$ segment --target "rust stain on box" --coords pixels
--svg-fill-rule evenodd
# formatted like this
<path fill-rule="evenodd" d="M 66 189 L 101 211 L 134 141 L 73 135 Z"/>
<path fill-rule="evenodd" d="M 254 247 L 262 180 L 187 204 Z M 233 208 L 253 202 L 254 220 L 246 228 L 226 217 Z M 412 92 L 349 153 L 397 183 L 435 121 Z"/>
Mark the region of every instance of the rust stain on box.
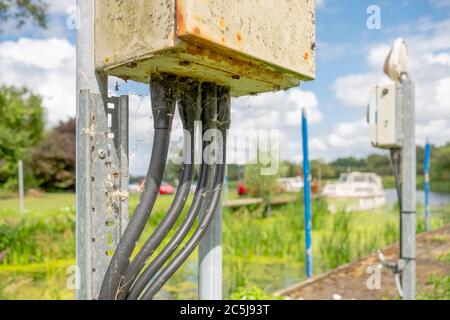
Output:
<path fill-rule="evenodd" d="M 219 21 L 219 27 L 222 29 L 226 28 L 225 27 L 225 22 L 223 18 L 222 17 Z"/>
<path fill-rule="evenodd" d="M 254 0 L 250 2 L 235 0 L 202 1 L 194 0 L 104 0 L 96 2 L 95 47 L 96 68 L 105 73 L 147 83 L 151 73 L 164 71 L 230 86 L 234 96 L 244 95 L 289 88 L 315 77 L 315 24 L 314 0 L 308 0 Z"/>
<path fill-rule="evenodd" d="M 184 20 L 184 15 L 185 15 L 184 11 L 183 0 L 176 0 L 176 6 L 175 4 L 176 14 L 176 18 L 177 34 L 181 34 L 185 33 L 186 28 Z"/>
<path fill-rule="evenodd" d="M 200 35 L 201 33 L 201 32 L 199 27 L 195 27 L 193 31 L 194 34 L 196 35 Z"/>

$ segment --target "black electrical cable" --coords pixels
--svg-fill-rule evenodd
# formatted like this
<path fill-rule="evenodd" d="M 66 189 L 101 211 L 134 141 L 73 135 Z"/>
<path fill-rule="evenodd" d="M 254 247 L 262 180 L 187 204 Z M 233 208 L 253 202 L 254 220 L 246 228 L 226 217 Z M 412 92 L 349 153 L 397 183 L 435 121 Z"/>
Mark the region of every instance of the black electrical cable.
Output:
<path fill-rule="evenodd" d="M 168 152 L 171 128 L 176 101 L 174 92 L 176 77 L 171 75 L 152 75 L 150 84 L 151 88 L 152 111 L 154 119 L 154 126 L 155 132 L 150 163 L 142 195 L 131 219 L 115 251 L 107 270 L 100 290 L 99 297 L 100 300 L 111 300 L 116 299 L 120 283 L 125 272 L 129 264 L 129 260 L 132 253 L 150 215 L 157 197 L 162 180 Z"/>
<path fill-rule="evenodd" d="M 136 281 L 126 299 L 132 300 L 137 299 L 153 277 L 176 250 L 186 237 L 191 229 L 205 200 L 208 202 L 211 195 L 211 190 L 209 189 L 213 182 L 208 183 L 209 179 L 214 179 L 214 176 L 209 177 L 209 173 L 211 165 L 203 161 L 201 167 L 199 180 L 192 204 L 182 224 L 177 231 L 174 236 L 167 245 Z M 202 91 L 202 97 L 201 101 L 202 109 L 201 116 L 203 125 L 202 134 L 204 135 L 207 130 L 216 128 L 217 124 L 217 85 L 209 83 L 203 83 L 201 87 Z M 203 143 L 202 155 L 206 153 L 211 143 Z"/>
<path fill-rule="evenodd" d="M 200 169 L 199 179 L 192 204 L 185 218 L 173 237 L 157 256 L 137 279 L 133 285 L 127 297 L 128 300 L 136 300 L 157 272 L 177 249 L 186 237 L 194 223 L 205 198 L 206 194 L 209 166 L 203 162 Z"/>
<path fill-rule="evenodd" d="M 217 122 L 212 125 L 217 125 L 221 135 L 221 142 L 219 147 L 222 159 L 217 159 L 216 170 L 213 185 L 213 190 L 211 199 L 208 205 L 207 209 L 202 218 L 194 233 L 183 248 L 178 253 L 173 259 L 161 272 L 145 291 L 141 298 L 145 300 L 153 299 L 155 295 L 175 272 L 176 272 L 196 248 L 206 232 L 217 210 L 221 197 L 225 173 L 226 159 L 226 131 L 229 127 L 230 121 L 230 93 L 229 88 L 221 87 L 214 89 L 217 103 L 218 101 L 218 115 Z M 206 96 L 207 103 L 210 103 L 211 94 L 210 87 L 207 87 Z M 218 156 L 216 152 L 216 157 Z"/>
<path fill-rule="evenodd" d="M 190 255 L 197 246 L 206 232 L 210 224 L 218 206 L 222 190 L 225 169 L 225 164 L 218 164 L 216 167 L 216 172 L 213 189 L 213 194 L 207 210 L 201 220 L 195 232 L 182 249 L 166 267 L 161 272 L 154 281 L 143 294 L 142 299 L 147 300 L 153 299 L 154 295 L 158 292 L 171 276 L 177 271 Z"/>
<path fill-rule="evenodd" d="M 401 167 L 402 149 L 400 148 L 398 149 L 391 149 L 390 152 L 390 160 L 393 171 L 398 200 L 399 204 L 399 209 L 400 215 L 401 217 L 402 211 L 402 180 Z M 400 239 L 402 239 L 403 228 L 402 225 L 402 218 L 400 218 L 399 231 Z M 400 257 L 402 257 L 402 250 L 403 250 L 402 246 L 400 246 Z"/>
<path fill-rule="evenodd" d="M 184 146 L 183 150 L 184 158 L 178 186 L 174 199 L 166 215 L 132 261 L 128 269 L 120 286 L 120 292 L 117 299 L 121 300 L 126 299 L 130 288 L 141 270 L 163 240 L 178 219 L 186 203 L 189 194 L 193 176 L 194 140 L 194 122 L 200 120 L 200 107 L 198 103 L 199 85 L 197 82 L 186 80 L 180 81 L 180 88 L 179 106 L 178 110 L 183 124 L 184 134 Z"/>
<path fill-rule="evenodd" d="M 401 170 L 401 158 L 402 150 L 400 149 L 391 149 L 390 152 L 390 160 L 393 171 L 395 182 L 396 189 L 399 202 L 400 210 L 401 211 L 402 198 L 401 187 L 402 183 Z"/>

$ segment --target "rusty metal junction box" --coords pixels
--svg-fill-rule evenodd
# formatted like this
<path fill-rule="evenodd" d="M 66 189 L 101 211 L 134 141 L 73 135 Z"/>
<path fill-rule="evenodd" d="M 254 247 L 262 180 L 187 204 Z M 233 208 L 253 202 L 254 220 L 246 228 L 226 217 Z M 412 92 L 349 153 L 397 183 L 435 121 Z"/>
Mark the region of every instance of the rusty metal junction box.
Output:
<path fill-rule="evenodd" d="M 96 69 L 101 72 L 122 78 L 148 83 L 151 74 L 155 72 L 165 72 L 231 87 L 233 96 L 238 96 L 278 90 L 298 86 L 300 81 L 312 80 L 315 76 L 315 6 L 314 0 L 178 0 L 95 0 L 95 53 Z"/>

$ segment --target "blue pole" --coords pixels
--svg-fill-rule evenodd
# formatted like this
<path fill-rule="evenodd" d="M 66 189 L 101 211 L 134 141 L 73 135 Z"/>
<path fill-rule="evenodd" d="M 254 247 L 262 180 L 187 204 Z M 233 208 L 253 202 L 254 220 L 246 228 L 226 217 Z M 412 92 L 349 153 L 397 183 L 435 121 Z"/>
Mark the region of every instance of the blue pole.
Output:
<path fill-rule="evenodd" d="M 430 166 L 431 150 L 431 146 L 429 142 L 427 141 L 425 148 L 424 167 L 424 183 L 425 205 L 425 220 L 426 230 L 429 231 L 430 229 Z"/>
<path fill-rule="evenodd" d="M 308 128 L 306 114 L 305 109 L 302 112 L 302 127 L 303 149 L 303 165 L 304 187 L 304 205 L 305 233 L 306 255 L 306 272 L 307 278 L 312 278 L 312 213 L 311 208 L 310 185 L 310 176 L 308 142 Z"/>

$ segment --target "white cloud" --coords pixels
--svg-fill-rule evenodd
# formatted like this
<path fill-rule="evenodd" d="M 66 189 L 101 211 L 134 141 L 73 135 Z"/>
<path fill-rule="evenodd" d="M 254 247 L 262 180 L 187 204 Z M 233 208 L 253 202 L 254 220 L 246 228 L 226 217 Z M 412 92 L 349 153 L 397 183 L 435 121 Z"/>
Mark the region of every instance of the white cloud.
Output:
<path fill-rule="evenodd" d="M 316 0 L 315 3 L 316 3 L 316 7 L 319 9 L 321 9 L 325 7 L 325 4 L 326 0 Z"/>
<path fill-rule="evenodd" d="M 432 55 L 434 54 L 429 54 L 425 55 L 425 57 L 427 64 L 440 64 L 446 66 L 450 66 L 450 54 L 446 53 L 438 53 L 440 54 Z"/>
<path fill-rule="evenodd" d="M 449 77 L 441 79 L 437 82 L 436 87 L 436 94 L 435 99 L 440 106 L 444 107 L 447 111 L 448 113 L 450 106 L 450 77 Z"/>
<path fill-rule="evenodd" d="M 249 96 L 233 99 L 233 118 L 237 120 L 232 123 L 233 128 L 264 129 L 269 128 L 282 130 L 291 127 L 298 127 L 300 123 L 301 111 L 304 108 L 308 114 L 309 122 L 313 124 L 321 123 L 322 115 L 319 109 L 319 103 L 315 94 L 310 91 L 305 91 L 298 88 L 272 93 L 265 93 L 255 96 Z"/>
<path fill-rule="evenodd" d="M 51 13 L 62 14 L 60 13 L 66 14 L 69 8 L 76 5 L 76 0 L 59 0 L 57 1 L 50 1 L 49 6 L 49 12 Z"/>
<path fill-rule="evenodd" d="M 232 118 L 231 129 L 244 131 L 264 129 L 264 130 L 275 129 L 279 133 L 280 141 L 280 152 L 283 159 L 297 159 L 301 153 L 301 113 L 303 108 L 305 109 L 308 117 L 309 124 L 315 125 L 321 123 L 323 116 L 319 109 L 319 102 L 315 94 L 311 91 L 306 91 L 298 88 L 294 88 L 289 90 L 272 93 L 266 93 L 255 96 L 247 96 L 233 99 L 232 104 Z M 245 152 L 245 149 L 240 149 L 233 152 Z M 238 158 L 234 153 L 232 156 Z"/>
<path fill-rule="evenodd" d="M 333 86 L 334 91 L 337 99 L 345 105 L 351 107 L 367 107 L 369 100 L 369 95 L 370 91 L 374 84 L 386 81 L 386 77 L 378 73 L 374 72 L 372 72 L 365 74 L 353 74 L 341 77 L 336 80 Z"/>
<path fill-rule="evenodd" d="M 327 144 L 322 140 L 318 138 L 314 138 L 310 140 L 309 145 L 309 146 L 313 153 L 314 152 L 322 152 L 328 150 Z"/>
<path fill-rule="evenodd" d="M 348 121 L 339 123 L 335 125 L 327 136 L 320 139 L 319 148 L 313 149 L 315 156 L 326 160 L 331 160 L 340 157 L 351 155 L 355 157 L 362 157 L 375 151 L 370 144 L 368 131 L 369 129 L 366 119 L 362 119 L 355 121 Z"/>
<path fill-rule="evenodd" d="M 339 123 L 331 127 L 328 134 L 311 137 L 309 142 L 310 154 L 310 159 L 321 159 L 326 161 L 330 161 L 340 157 L 353 156 L 358 158 L 363 157 L 370 153 L 378 153 L 383 152 L 372 148 L 370 144 L 368 131 L 369 129 L 366 119 L 361 119 L 354 121 L 347 121 Z M 288 159 L 299 161 L 301 160 L 301 145 L 299 141 L 294 149 L 299 151 Z"/>
<path fill-rule="evenodd" d="M 22 38 L 16 41 L 9 41 L 0 43 L 0 67 L 2 71 L 2 75 L 0 79 L 0 84 L 20 87 L 25 86 L 34 92 L 42 96 L 48 122 L 50 125 L 54 125 L 60 120 L 65 119 L 70 116 L 75 116 L 75 68 L 76 66 L 75 47 L 66 40 L 53 38 L 40 40 Z"/>
<path fill-rule="evenodd" d="M 367 61 L 370 66 L 376 70 L 380 70 L 383 68 L 386 56 L 387 56 L 390 50 L 390 46 L 386 44 L 381 44 L 379 45 L 374 46 L 376 47 L 371 48 L 367 56 Z"/>

